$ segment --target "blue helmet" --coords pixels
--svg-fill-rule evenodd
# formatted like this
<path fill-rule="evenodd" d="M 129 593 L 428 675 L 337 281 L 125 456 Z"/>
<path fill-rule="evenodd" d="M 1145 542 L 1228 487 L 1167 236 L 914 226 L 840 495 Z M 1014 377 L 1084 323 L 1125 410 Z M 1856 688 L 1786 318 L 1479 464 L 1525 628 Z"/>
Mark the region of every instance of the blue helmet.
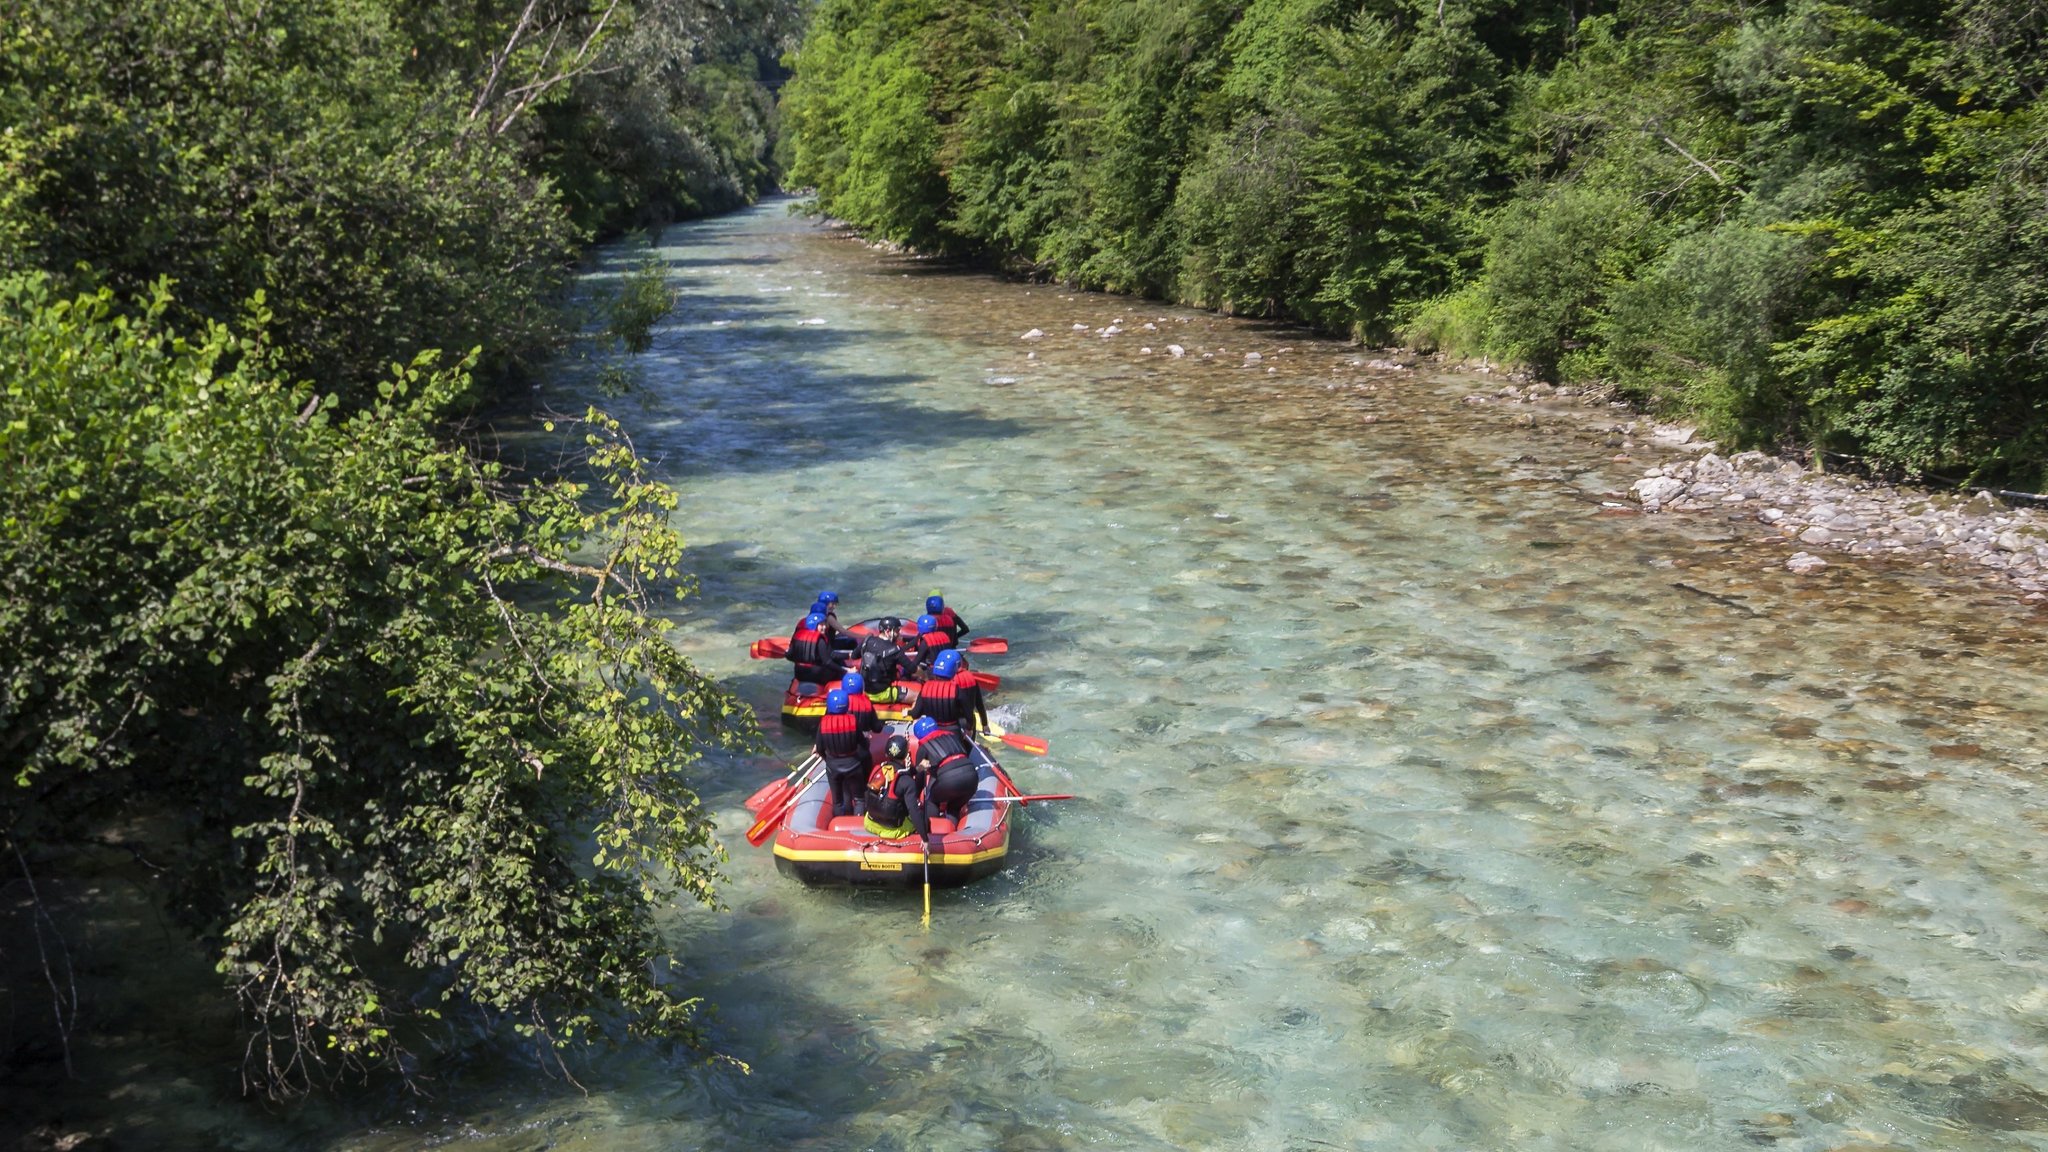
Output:
<path fill-rule="evenodd" d="M 918 617 L 916 624 L 918 632 L 922 634 L 936 630 L 938 625 L 935 617 L 929 614 L 925 614 Z"/>
<path fill-rule="evenodd" d="M 930 735 L 937 727 L 937 723 L 931 716 L 924 716 L 918 718 L 912 725 L 911 732 L 914 737 L 922 739 Z"/>
<path fill-rule="evenodd" d="M 838 593 L 828 590 L 819 593 L 817 597 L 817 602 L 829 605 L 836 604 L 839 600 Z"/>
<path fill-rule="evenodd" d="M 814 630 L 823 626 L 825 619 L 823 615 L 815 612 L 806 616 L 803 621 L 803 627 Z"/>
<path fill-rule="evenodd" d="M 848 695 L 865 692 L 865 683 L 861 673 L 849 671 L 842 678 L 842 688 Z"/>
<path fill-rule="evenodd" d="M 926 612 L 935 614 L 943 610 L 945 606 L 941 596 L 935 594 L 928 597 L 925 602 Z"/>
<path fill-rule="evenodd" d="M 826 601 L 818 600 L 811 605 L 808 611 L 812 614 L 816 614 L 822 616 L 831 611 L 831 607 Z"/>
<path fill-rule="evenodd" d="M 940 679 L 952 679 L 961 666 L 961 658 L 958 652 L 950 649 L 941 652 L 934 658 L 931 667 L 931 674 Z"/>
<path fill-rule="evenodd" d="M 849 700 L 848 693 L 843 689 L 833 689 L 826 694 L 826 714 L 836 715 L 846 713 L 849 708 Z"/>

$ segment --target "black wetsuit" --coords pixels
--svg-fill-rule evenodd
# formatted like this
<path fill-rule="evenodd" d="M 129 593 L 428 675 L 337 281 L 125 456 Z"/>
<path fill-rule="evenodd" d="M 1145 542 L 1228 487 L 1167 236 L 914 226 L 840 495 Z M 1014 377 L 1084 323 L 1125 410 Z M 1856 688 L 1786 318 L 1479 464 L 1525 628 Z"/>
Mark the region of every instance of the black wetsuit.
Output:
<path fill-rule="evenodd" d="M 951 635 L 939 630 L 935 630 L 929 633 L 920 633 L 916 638 L 916 663 L 920 672 L 928 672 L 932 662 L 938 653 L 955 648 L 954 640 Z"/>
<path fill-rule="evenodd" d="M 941 630 L 947 632 L 957 642 L 964 638 L 969 630 L 969 625 L 948 605 L 938 613 L 934 614 Z"/>
<path fill-rule="evenodd" d="M 911 678 L 917 661 L 896 642 L 878 635 L 869 635 L 862 638 L 858 651 L 860 672 L 870 692 L 880 692 L 892 687 L 900 680 Z"/>
<path fill-rule="evenodd" d="M 939 726 L 962 729 L 970 734 L 988 726 L 985 703 L 982 690 L 970 672 L 963 671 L 948 679 L 931 679 L 924 682 L 910 711 L 911 718 L 930 716 Z"/>
<path fill-rule="evenodd" d="M 929 776 L 923 809 L 926 820 L 943 815 L 958 821 L 964 816 L 967 805 L 979 786 L 979 776 L 965 738 L 953 730 L 941 728 L 926 736 L 919 744 L 916 755 L 918 768 Z M 928 826 L 923 831 L 929 845 L 933 838 Z"/>
<path fill-rule="evenodd" d="M 794 678 L 803 683 L 828 684 L 838 680 L 844 673 L 832 651 L 829 639 L 820 631 L 800 627 L 791 636 L 786 658 L 795 665 Z"/>
<path fill-rule="evenodd" d="M 870 762 L 868 737 L 861 729 L 858 717 L 849 712 L 825 715 L 821 720 L 814 749 L 824 760 L 833 802 L 834 817 L 858 814 L 857 805 L 864 787 Z"/>

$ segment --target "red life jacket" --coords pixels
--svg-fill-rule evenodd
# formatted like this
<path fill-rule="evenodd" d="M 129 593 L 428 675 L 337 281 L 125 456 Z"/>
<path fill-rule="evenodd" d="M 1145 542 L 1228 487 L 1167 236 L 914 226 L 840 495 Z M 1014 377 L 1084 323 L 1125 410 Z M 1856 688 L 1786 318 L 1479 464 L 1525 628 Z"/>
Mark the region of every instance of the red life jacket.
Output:
<path fill-rule="evenodd" d="M 930 759 L 933 774 L 944 767 L 969 756 L 968 744 L 959 733 L 950 729 L 941 728 L 932 732 L 921 740 L 914 754 L 919 760 Z"/>
<path fill-rule="evenodd" d="M 832 656 L 829 642 L 819 630 L 800 626 L 791 635 L 786 659 L 798 664 L 815 665 L 831 663 Z"/>
<path fill-rule="evenodd" d="M 850 714 L 871 713 L 875 711 L 874 703 L 866 692 L 848 692 L 848 710 Z"/>
<path fill-rule="evenodd" d="M 859 718 L 850 712 L 837 714 L 828 714 L 821 718 L 815 745 L 816 751 L 827 760 L 828 766 L 836 762 L 843 764 L 848 761 L 866 762 L 867 740 L 859 725 Z"/>
<path fill-rule="evenodd" d="M 958 697 L 959 685 L 956 679 L 931 679 L 921 684 L 911 711 L 913 717 L 928 716 L 943 727 L 959 726 L 963 718 L 964 709 Z"/>
<path fill-rule="evenodd" d="M 951 606 L 947 606 L 934 616 L 939 630 L 951 636 L 956 636 L 960 630 L 961 620 Z"/>
<path fill-rule="evenodd" d="M 930 632 L 919 634 L 917 638 L 917 654 L 920 664 L 928 664 L 937 653 L 954 647 L 953 637 L 945 631 L 936 628 Z"/>

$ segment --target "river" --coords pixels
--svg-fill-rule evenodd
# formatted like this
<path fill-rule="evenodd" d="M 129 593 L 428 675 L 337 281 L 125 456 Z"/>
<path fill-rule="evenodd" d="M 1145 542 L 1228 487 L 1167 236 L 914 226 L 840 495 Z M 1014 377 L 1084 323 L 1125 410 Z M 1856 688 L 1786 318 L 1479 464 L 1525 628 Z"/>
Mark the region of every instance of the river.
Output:
<path fill-rule="evenodd" d="M 938 897 L 925 935 L 916 897 L 799 888 L 741 840 L 742 800 L 767 774 L 755 763 L 705 780 L 732 849 L 726 911 L 680 910 L 668 925 L 711 1012 L 710 1039 L 752 1073 L 634 1050 L 592 1062 L 582 1094 L 516 1066 L 472 1070 L 403 1110 L 351 1104 L 292 1121 L 292 1143 L 364 1152 L 446 1142 L 472 1149 L 1650 1149 L 2027 1148 L 2048 1146 L 2048 801 L 2038 788 L 2048 704 L 2038 617 L 2007 593 L 1933 568 L 1843 557 L 1813 576 L 1784 571 L 1787 548 L 1741 520 L 1636 516 L 1602 505 L 1636 476 L 1582 411 L 1507 413 L 1463 403 L 1475 377 L 1368 369 L 1356 349 L 1292 331 L 1142 302 L 1003 281 L 871 251 L 774 204 L 668 231 L 660 248 L 682 296 L 642 363 L 643 391 L 612 406 L 677 490 L 702 594 L 678 611 L 683 645 L 759 707 L 782 753 L 800 746 L 773 723 L 785 665 L 747 660 L 745 641 L 785 631 L 817 589 L 836 588 L 847 617 L 910 611 L 933 587 L 1012 654 L 986 660 L 1013 728 L 1050 739 L 1052 756 L 1005 758 L 1025 789 L 1084 796 L 1030 809 L 1006 874 Z"/>

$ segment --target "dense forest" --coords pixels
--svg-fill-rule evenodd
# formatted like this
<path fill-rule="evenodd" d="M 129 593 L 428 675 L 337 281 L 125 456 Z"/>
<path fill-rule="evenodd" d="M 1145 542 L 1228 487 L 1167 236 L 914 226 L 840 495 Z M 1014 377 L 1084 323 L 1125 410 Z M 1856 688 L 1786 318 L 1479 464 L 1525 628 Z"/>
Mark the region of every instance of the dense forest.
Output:
<path fill-rule="evenodd" d="M 820 209 L 881 237 L 1085 286 L 1304 322 L 1361 339 L 1506 361 L 1550 379 L 1603 385 L 1741 445 L 1803 445 L 1915 476 L 2048 483 L 2048 12 L 2041 0 L 1544 0 L 826 0 L 816 14 L 783 101 L 792 183 L 815 186 Z"/>
<path fill-rule="evenodd" d="M 508 468 L 474 416 L 589 324 L 565 292 L 590 239 L 746 203 L 774 182 L 774 81 L 801 11 L 790 0 L 490 0 L 458 7 L 406 0 L 23 0 L 0 23 L 0 819 L 5 841 L 9 1066 L 68 1067 L 85 972 L 149 959 L 82 954 L 78 868 L 127 867 L 215 964 L 248 1029 L 244 1071 L 252 1088 L 284 1095 L 376 1069 L 412 1076 L 427 1051 L 512 1033 L 551 1053 L 594 1035 L 692 1036 L 694 1001 L 677 990 L 649 910 L 675 900 L 712 900 L 720 853 L 687 774 L 703 750 L 752 740 L 751 715 L 677 654 L 654 607 L 690 590 L 669 516 L 674 494 L 647 479 L 623 429 L 596 410 L 557 425 L 565 463 L 543 476 Z M 611 296 L 609 338 L 637 350 L 668 303 L 660 269 L 645 269 Z"/>

